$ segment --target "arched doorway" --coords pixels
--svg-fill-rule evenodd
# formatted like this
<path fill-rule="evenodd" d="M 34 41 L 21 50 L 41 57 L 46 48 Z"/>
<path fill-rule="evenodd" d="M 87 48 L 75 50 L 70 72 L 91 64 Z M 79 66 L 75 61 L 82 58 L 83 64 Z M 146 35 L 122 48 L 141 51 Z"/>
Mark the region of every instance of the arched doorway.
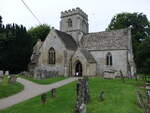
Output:
<path fill-rule="evenodd" d="M 75 66 L 75 76 L 82 76 L 82 65 L 80 61 L 77 61 L 77 62 Z"/>

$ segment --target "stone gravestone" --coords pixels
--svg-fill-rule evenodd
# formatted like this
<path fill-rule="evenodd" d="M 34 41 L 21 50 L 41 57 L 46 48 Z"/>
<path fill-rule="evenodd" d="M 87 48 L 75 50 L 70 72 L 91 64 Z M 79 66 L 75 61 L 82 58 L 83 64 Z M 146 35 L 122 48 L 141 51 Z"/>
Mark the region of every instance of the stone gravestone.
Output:
<path fill-rule="evenodd" d="M 80 111 L 84 111 L 80 109 L 84 108 L 80 106 L 83 104 L 84 104 L 83 92 L 83 88 L 82 81 L 80 78 L 79 81 L 76 86 L 77 98 L 75 108 L 75 113 L 83 113 Z"/>
<path fill-rule="evenodd" d="M 120 76 L 122 80 L 123 83 L 125 83 L 125 77 L 123 75 L 122 71 L 120 69 Z"/>
<path fill-rule="evenodd" d="M 143 97 L 140 91 L 136 91 L 137 99 L 138 103 L 140 107 L 145 108 L 145 105 Z"/>
<path fill-rule="evenodd" d="M 9 71 L 5 71 L 5 75 L 9 75 Z"/>
<path fill-rule="evenodd" d="M 150 87 L 146 87 L 147 93 L 147 104 L 146 113 L 150 113 Z"/>
<path fill-rule="evenodd" d="M 104 101 L 104 91 L 101 91 L 99 97 L 100 101 Z"/>
<path fill-rule="evenodd" d="M 0 76 L 1 78 L 4 74 L 4 73 L 1 69 L 0 71 Z"/>
<path fill-rule="evenodd" d="M 15 75 L 11 75 L 9 78 L 9 83 L 16 83 L 17 77 Z"/>
<path fill-rule="evenodd" d="M 79 80 L 76 86 L 77 98 L 75 108 L 75 112 L 78 113 L 86 113 L 86 105 L 85 104 L 89 102 L 90 96 L 89 95 L 88 82 L 88 78 L 83 78 L 85 79 L 79 79 Z"/>
<path fill-rule="evenodd" d="M 56 89 L 54 87 L 51 91 L 51 95 L 52 97 L 56 97 Z"/>
<path fill-rule="evenodd" d="M 88 104 L 86 103 L 88 103 L 90 99 L 89 90 L 88 81 L 88 77 L 84 77 L 83 81 L 83 85 L 84 95 L 84 103 Z"/>
<path fill-rule="evenodd" d="M 43 93 L 41 96 L 41 104 L 45 104 L 46 102 L 47 97 L 46 93 Z"/>
<path fill-rule="evenodd" d="M 3 80 L 3 76 L 4 74 L 2 70 L 0 70 L 0 84 Z"/>
<path fill-rule="evenodd" d="M 86 113 L 86 106 L 83 102 L 80 107 L 80 111 L 79 109 L 80 112 L 78 113 Z"/>

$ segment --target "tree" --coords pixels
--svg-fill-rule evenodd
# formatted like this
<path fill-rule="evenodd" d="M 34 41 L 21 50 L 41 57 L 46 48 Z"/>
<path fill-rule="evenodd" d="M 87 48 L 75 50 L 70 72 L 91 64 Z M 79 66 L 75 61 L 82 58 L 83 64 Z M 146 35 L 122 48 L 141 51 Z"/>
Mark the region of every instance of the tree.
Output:
<path fill-rule="evenodd" d="M 137 58 L 139 54 L 136 53 L 140 50 L 138 49 L 141 43 L 143 43 L 143 41 L 149 37 L 150 37 L 150 23 L 147 18 L 145 14 L 141 13 L 120 13 L 113 17 L 111 21 L 106 30 L 112 30 L 126 28 L 130 26 L 133 26 L 131 27 L 132 39 L 133 51 L 135 58 L 136 65 L 139 67 L 137 62 L 139 61 L 136 61 L 140 59 L 137 59 Z"/>
<path fill-rule="evenodd" d="M 2 17 L 0 15 L 0 33 L 2 33 L 4 28 L 4 25 L 2 23 Z"/>
<path fill-rule="evenodd" d="M 148 38 L 144 40 L 141 44 L 138 49 L 137 56 L 138 66 L 137 64 L 139 71 L 138 69 L 139 73 L 150 74 L 150 38 Z"/>
<path fill-rule="evenodd" d="M 2 27 L 2 17 L 0 15 L 0 30 Z"/>
<path fill-rule="evenodd" d="M 0 59 L 0 70 L 9 70 L 11 74 L 12 73 L 18 73 L 27 69 L 28 64 L 30 60 L 30 57 L 32 53 L 32 40 L 30 36 L 27 32 L 25 27 L 21 25 L 20 26 L 16 24 L 7 24 L 3 31 L 0 35 L 0 43 L 1 41 L 0 50 L 0 54 L 1 52 Z"/>
<path fill-rule="evenodd" d="M 50 30 L 50 26 L 46 24 L 42 24 L 44 25 L 35 26 L 37 27 L 32 27 L 32 28 L 28 30 L 28 32 L 31 36 L 33 40 L 33 45 L 36 43 L 38 39 L 42 39 L 40 40 L 44 41 Z"/>

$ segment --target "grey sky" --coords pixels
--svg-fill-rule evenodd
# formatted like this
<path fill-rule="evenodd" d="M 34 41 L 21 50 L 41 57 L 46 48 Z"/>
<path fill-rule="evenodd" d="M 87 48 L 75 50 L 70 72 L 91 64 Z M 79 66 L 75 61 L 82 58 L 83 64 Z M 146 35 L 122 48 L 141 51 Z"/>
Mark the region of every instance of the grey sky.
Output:
<path fill-rule="evenodd" d="M 104 31 L 110 22 L 113 16 L 118 13 L 125 12 L 142 12 L 147 15 L 147 16 L 150 21 L 150 0 L 24 0 L 36 15 L 42 23 L 45 23 L 55 27 L 55 28 L 59 29 L 60 13 L 62 11 L 74 8 L 79 7 L 85 12 L 88 14 L 89 18 L 89 22 L 90 32 Z M 26 8 L 21 1 L 22 0 L 0 0 L 0 14 L 3 18 L 3 22 L 4 24 L 9 23 L 13 23 L 22 24 L 28 28 L 38 25 L 38 23 L 28 10 Z"/>

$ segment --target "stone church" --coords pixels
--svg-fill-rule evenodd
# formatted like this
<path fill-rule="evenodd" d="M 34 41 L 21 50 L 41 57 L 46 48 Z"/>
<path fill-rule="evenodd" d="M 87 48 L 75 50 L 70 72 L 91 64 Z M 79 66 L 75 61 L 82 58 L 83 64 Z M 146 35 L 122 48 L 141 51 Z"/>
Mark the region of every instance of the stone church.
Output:
<path fill-rule="evenodd" d="M 124 76 L 132 76 L 136 73 L 135 64 L 133 59 L 132 46 L 131 33 L 131 29 L 129 28 L 122 29 L 109 31 L 97 32 L 89 33 L 88 15 L 79 8 L 74 9 L 62 12 L 61 13 L 60 30 L 52 28 L 44 41 L 39 40 L 34 47 L 34 50 L 31 59 L 30 65 L 30 70 L 34 75 L 35 77 L 42 76 L 54 75 L 63 76 L 99 76 L 110 77 L 114 78 L 120 75 L 120 72 Z"/>

